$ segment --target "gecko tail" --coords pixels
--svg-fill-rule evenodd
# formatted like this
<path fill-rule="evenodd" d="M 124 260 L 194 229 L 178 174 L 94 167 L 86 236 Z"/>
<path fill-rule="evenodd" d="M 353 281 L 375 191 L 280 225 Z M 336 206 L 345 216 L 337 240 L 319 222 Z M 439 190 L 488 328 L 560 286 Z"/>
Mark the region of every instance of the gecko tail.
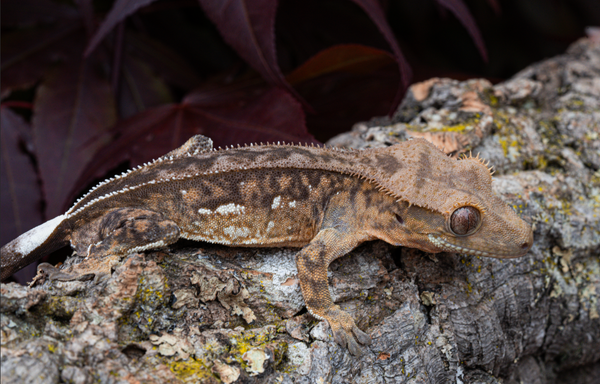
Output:
<path fill-rule="evenodd" d="M 66 231 L 62 228 L 61 224 L 65 222 L 65 215 L 61 215 L 36 227 L 21 235 L 4 246 L 0 250 L 0 281 L 3 281 L 19 270 L 46 255 L 62 247 L 67 244 Z"/>

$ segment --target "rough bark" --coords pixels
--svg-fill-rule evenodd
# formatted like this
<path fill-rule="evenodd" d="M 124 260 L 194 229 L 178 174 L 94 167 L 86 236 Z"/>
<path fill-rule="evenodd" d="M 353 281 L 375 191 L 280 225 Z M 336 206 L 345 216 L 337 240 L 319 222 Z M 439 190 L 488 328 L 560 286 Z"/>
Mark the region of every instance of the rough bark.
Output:
<path fill-rule="evenodd" d="M 332 144 L 363 148 L 391 144 L 411 136 L 427 137 L 450 154 L 479 153 L 496 169 L 494 189 L 535 227 L 535 244 L 527 256 L 512 261 L 447 254 L 430 255 L 413 249 L 391 247 L 381 242 L 368 243 L 332 264 L 330 282 L 335 301 L 356 317 L 359 326 L 373 337 L 373 344 L 361 357 L 354 357 L 333 342 L 327 325 L 306 314 L 296 275 L 293 249 L 228 248 L 197 243 L 181 243 L 167 251 L 156 251 L 111 261 L 114 272 L 67 281 L 54 271 L 54 279 L 41 279 L 33 289 L 13 284 L 1 285 L 1 359 L 2 383 L 139 383 L 254 383 L 593 383 L 600 375 L 600 52 L 600 43 L 585 38 L 572 46 L 566 54 L 529 67 L 505 83 L 494 86 L 484 80 L 457 81 L 437 78 L 413 86 L 395 116 L 356 125 L 352 131 L 332 140 Z M 81 260 L 73 256 L 65 264 L 76 269 Z"/>

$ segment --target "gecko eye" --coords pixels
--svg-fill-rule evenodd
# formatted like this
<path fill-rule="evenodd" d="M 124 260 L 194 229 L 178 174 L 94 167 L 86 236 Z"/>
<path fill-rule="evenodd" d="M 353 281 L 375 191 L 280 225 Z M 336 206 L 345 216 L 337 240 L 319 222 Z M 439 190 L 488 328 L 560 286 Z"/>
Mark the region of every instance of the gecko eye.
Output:
<path fill-rule="evenodd" d="M 470 235 L 478 228 L 480 220 L 480 215 L 479 211 L 475 208 L 470 206 L 466 206 L 459 208 L 452 213 L 450 220 L 450 228 L 454 234 L 461 236 Z"/>

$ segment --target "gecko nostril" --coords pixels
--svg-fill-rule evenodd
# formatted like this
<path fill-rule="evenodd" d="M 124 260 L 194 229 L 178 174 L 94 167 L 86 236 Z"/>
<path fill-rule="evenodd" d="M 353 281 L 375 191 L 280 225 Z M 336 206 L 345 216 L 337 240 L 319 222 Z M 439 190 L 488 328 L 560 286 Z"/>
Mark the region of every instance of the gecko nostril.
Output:
<path fill-rule="evenodd" d="M 529 244 L 528 242 L 524 242 L 521 246 L 522 249 L 527 249 L 529 248 Z"/>
<path fill-rule="evenodd" d="M 395 215 L 395 216 L 397 220 L 400 224 L 404 224 L 404 220 L 403 219 L 400 215 L 396 214 Z"/>

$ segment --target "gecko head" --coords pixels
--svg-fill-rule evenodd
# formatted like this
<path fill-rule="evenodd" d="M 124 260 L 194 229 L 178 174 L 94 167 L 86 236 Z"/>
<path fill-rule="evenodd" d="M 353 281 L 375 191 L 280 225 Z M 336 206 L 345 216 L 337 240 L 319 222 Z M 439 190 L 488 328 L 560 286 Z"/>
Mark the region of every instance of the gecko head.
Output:
<path fill-rule="evenodd" d="M 467 203 L 458 203 L 452 210 L 442 213 L 416 206 L 411 206 L 396 214 L 397 230 L 392 236 L 396 240 L 391 243 L 417 248 L 430 253 L 448 252 L 499 258 L 513 258 L 525 255 L 533 244 L 532 228 L 498 197 L 494 196 L 494 209 L 484 208 L 481 204 Z"/>
<path fill-rule="evenodd" d="M 441 250 L 458 252 L 472 255 L 505 258 L 519 257 L 525 255 L 533 244 L 533 233 L 530 225 L 517 215 L 514 209 L 493 192 L 491 172 L 484 161 L 478 158 L 467 157 L 452 162 L 451 180 L 447 179 L 449 194 L 455 197 L 454 201 L 446 200 L 440 210 L 444 216 L 445 224 L 443 231 L 432 232 L 428 236 L 429 240 Z"/>
<path fill-rule="evenodd" d="M 397 146 L 388 147 L 387 155 L 396 157 L 397 167 L 382 171 L 379 179 L 384 187 L 401 202 L 410 206 L 401 214 L 403 222 L 398 229 L 409 235 L 403 235 L 397 232 L 401 243 L 430 252 L 453 252 L 481 256 L 508 258 L 523 256 L 532 247 L 533 239 L 531 226 L 518 216 L 515 211 L 493 192 L 491 172 L 481 159 L 470 157 L 457 160 L 447 156 L 432 144 L 422 140 L 412 140 Z"/>
<path fill-rule="evenodd" d="M 432 229 L 427 234 L 427 239 L 432 247 L 439 251 L 453 252 L 478 256 L 483 256 L 501 258 L 513 258 L 525 255 L 532 245 L 533 241 L 533 236 L 531 227 L 515 213 L 512 209 L 496 196 L 494 196 L 495 203 L 493 209 L 483 209 L 477 205 L 460 205 L 448 214 L 444 215 L 444 227 Z"/>

